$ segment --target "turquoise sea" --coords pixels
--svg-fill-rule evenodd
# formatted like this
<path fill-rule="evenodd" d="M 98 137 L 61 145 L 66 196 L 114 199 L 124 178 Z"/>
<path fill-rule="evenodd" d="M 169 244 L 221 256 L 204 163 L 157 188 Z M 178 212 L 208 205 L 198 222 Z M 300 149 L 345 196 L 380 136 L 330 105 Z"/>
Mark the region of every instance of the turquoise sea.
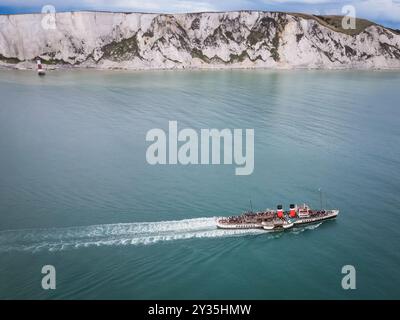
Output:
<path fill-rule="evenodd" d="M 0 299 L 329 299 L 400 298 L 400 72 L 223 70 L 217 71 L 162 71 L 140 72 L 110 71 L 51 71 L 41 79 L 32 71 L 0 71 Z M 255 132 L 255 163 L 253 175 L 236 177 L 233 165 L 149 165 L 146 161 L 146 133 L 153 128 L 168 129 L 168 120 L 177 120 L 179 129 L 186 128 L 253 128 Z M 256 209 L 307 202 L 314 207 L 320 207 L 319 188 L 323 191 L 323 206 L 341 209 L 338 219 L 273 235 L 260 231 L 228 231 L 215 229 L 214 217 L 237 214 L 249 209 L 249 199 Z M 56 290 L 43 290 L 41 269 L 45 264 L 56 267 Z M 341 286 L 343 265 L 353 265 L 356 270 L 356 290 L 343 290 Z"/>

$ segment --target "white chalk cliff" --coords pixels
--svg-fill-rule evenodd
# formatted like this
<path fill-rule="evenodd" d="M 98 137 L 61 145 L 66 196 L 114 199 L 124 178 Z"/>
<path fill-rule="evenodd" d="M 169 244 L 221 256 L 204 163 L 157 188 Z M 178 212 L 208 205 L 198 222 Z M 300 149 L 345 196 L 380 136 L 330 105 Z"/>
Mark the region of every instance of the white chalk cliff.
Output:
<path fill-rule="evenodd" d="M 68 12 L 55 14 L 55 29 L 45 29 L 42 24 L 45 14 L 0 15 L 0 66 L 8 68 L 34 68 L 35 58 L 39 56 L 48 67 L 90 67 L 104 69 L 114 68 L 135 69 L 214 68 L 328 68 L 395 69 L 400 68 L 400 32 L 363 20 L 357 20 L 356 30 L 342 30 L 340 17 L 253 11 L 174 14 L 117 13 L 101 12 Z"/>

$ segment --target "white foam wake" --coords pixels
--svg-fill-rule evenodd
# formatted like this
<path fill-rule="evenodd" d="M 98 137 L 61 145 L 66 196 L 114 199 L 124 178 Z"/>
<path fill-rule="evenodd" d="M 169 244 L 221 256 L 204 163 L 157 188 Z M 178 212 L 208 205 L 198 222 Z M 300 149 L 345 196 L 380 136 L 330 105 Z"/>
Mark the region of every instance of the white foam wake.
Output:
<path fill-rule="evenodd" d="M 291 231 L 291 233 L 295 234 L 299 234 L 305 231 L 309 230 L 313 230 L 319 227 L 323 223 L 322 221 L 315 224 L 312 224 L 304 226 L 294 226 L 294 227 Z"/>
<path fill-rule="evenodd" d="M 133 223 L 110 224 L 76 227 L 44 229 L 29 229 L 4 231 L 0 232 L 0 252 L 16 250 L 31 251 L 49 250 L 54 251 L 93 246 L 136 245 L 145 245 L 157 243 L 163 241 L 169 241 L 182 239 L 203 238 L 214 238 L 264 233 L 264 230 L 224 230 L 216 228 L 216 217 L 210 218 L 201 218 L 172 221 Z"/>

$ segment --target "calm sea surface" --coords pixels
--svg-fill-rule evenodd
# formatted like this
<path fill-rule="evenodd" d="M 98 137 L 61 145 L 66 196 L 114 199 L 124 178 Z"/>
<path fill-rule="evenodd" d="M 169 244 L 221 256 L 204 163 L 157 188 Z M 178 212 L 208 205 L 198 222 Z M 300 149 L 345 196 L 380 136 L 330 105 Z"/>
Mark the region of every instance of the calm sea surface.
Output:
<path fill-rule="evenodd" d="M 400 298 L 400 72 L 304 71 L 249 71 L 136 72 L 74 71 L 50 72 L 41 79 L 34 72 L 0 71 L 0 298 L 70 299 L 115 298 L 140 299 L 156 298 L 297 299 Z M 255 169 L 251 176 L 235 176 L 235 165 L 149 165 L 146 161 L 146 133 L 153 128 L 168 130 L 168 120 L 177 120 L 179 130 L 188 127 L 197 130 L 204 128 L 255 128 Z M 237 214 L 248 209 L 250 198 L 255 209 L 306 202 L 315 207 L 320 205 L 318 187 L 324 191 L 323 204 L 341 210 L 337 220 L 273 235 L 258 231 L 228 231 L 215 229 L 214 216 Z M 54 265 L 57 272 L 57 290 L 44 291 L 41 287 L 42 265 Z M 356 290 L 342 290 L 343 265 L 353 265 L 356 269 Z"/>

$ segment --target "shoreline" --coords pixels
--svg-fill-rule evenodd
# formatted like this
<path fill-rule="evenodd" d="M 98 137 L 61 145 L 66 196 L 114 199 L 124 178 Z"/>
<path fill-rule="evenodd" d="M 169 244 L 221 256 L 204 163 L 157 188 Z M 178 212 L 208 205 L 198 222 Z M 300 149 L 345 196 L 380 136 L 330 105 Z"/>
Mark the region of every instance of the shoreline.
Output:
<path fill-rule="evenodd" d="M 282 71 L 387 71 L 400 72 L 400 67 L 358 67 L 360 66 L 352 67 L 313 67 L 283 66 L 278 67 L 256 66 L 219 66 L 189 67 L 157 68 L 129 68 L 119 67 L 103 68 L 87 66 L 88 67 L 60 65 L 59 66 L 48 68 L 44 68 L 45 72 L 60 71 L 82 70 L 83 71 L 87 70 L 100 71 L 115 71 L 134 72 L 171 71 L 221 71 L 225 70 L 229 71 L 240 70 L 250 70 L 255 71 L 259 70 Z M 32 71 L 36 72 L 36 66 L 32 66 L 31 68 L 25 67 L 18 67 L 6 65 L 0 65 L 0 71 Z"/>

